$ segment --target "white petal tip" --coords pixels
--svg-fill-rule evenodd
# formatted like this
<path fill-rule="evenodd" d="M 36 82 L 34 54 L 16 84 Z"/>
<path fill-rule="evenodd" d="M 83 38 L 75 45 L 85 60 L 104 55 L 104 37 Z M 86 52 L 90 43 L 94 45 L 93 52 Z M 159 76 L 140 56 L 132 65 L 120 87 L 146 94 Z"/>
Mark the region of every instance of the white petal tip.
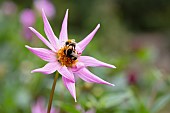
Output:
<path fill-rule="evenodd" d="M 31 48 L 27 45 L 25 45 L 26 48 Z"/>
<path fill-rule="evenodd" d="M 31 73 L 33 73 L 37 72 L 36 68 L 35 70 L 32 70 Z"/>
<path fill-rule="evenodd" d="M 43 19 L 46 18 L 45 12 L 43 8 L 42 10 L 42 15 Z"/>
<path fill-rule="evenodd" d="M 116 68 L 116 67 L 112 65 L 112 68 Z"/>
<path fill-rule="evenodd" d="M 76 98 L 75 101 L 76 102 L 77 102 Z"/>
<path fill-rule="evenodd" d="M 35 33 L 35 29 L 32 27 L 28 27 L 31 31 Z"/>
<path fill-rule="evenodd" d="M 100 28 L 100 24 L 99 25 L 98 23 L 97 28 Z"/>
<path fill-rule="evenodd" d="M 112 84 L 110 85 L 114 86 L 116 85 Z"/>
<path fill-rule="evenodd" d="M 31 27 L 27 27 L 31 30 L 34 28 Z"/>

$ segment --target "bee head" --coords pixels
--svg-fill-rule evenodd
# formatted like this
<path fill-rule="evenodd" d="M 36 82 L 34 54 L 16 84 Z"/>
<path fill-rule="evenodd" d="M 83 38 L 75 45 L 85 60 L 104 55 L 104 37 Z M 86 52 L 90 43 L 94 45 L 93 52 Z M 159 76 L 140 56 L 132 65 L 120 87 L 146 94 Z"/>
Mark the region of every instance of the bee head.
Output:
<path fill-rule="evenodd" d="M 70 44 L 74 45 L 73 44 L 75 45 L 76 43 L 74 39 L 69 39 L 71 40 L 67 40 L 65 43 L 66 46 L 69 46 Z"/>

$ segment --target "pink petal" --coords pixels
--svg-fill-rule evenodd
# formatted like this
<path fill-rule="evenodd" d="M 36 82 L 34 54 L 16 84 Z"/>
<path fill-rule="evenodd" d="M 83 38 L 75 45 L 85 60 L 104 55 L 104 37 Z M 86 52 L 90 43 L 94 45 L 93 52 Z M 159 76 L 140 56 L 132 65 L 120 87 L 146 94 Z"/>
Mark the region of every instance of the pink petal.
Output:
<path fill-rule="evenodd" d="M 81 62 L 77 62 L 75 66 L 71 68 L 72 72 L 74 72 L 78 71 L 83 68 L 85 68 L 85 65 Z"/>
<path fill-rule="evenodd" d="M 95 83 L 104 84 L 112 86 L 114 86 L 114 84 L 112 84 L 103 80 L 95 75 L 85 68 L 82 69 L 77 72 L 74 73 L 77 75 L 82 79 L 87 82 L 93 83 L 94 82 Z"/>
<path fill-rule="evenodd" d="M 63 76 L 68 79 L 72 82 L 76 82 L 75 81 L 73 73 L 68 70 L 66 66 L 61 66 L 60 70 L 59 68 L 58 71 L 62 76 Z"/>
<path fill-rule="evenodd" d="M 47 63 L 44 67 L 36 69 L 31 71 L 31 73 L 38 72 L 45 74 L 49 74 L 53 73 L 57 70 L 59 69 L 60 65 L 58 62 L 54 62 L 50 63 Z"/>
<path fill-rule="evenodd" d="M 75 100 L 75 102 L 77 102 L 76 97 L 75 83 L 70 81 L 70 80 L 64 77 L 62 77 L 63 82 L 65 86 L 68 90 Z"/>
<path fill-rule="evenodd" d="M 100 24 L 98 24 L 96 28 L 85 38 L 80 42 L 77 44 L 81 49 L 83 51 L 86 47 L 88 44 L 92 39 L 97 31 L 100 27 Z"/>
<path fill-rule="evenodd" d="M 33 28 L 31 27 L 28 28 L 31 30 L 34 34 L 35 32 L 35 34 L 44 44 L 48 46 L 51 50 L 56 51 L 52 45 L 43 37 L 40 33 Z"/>
<path fill-rule="evenodd" d="M 59 38 L 60 42 L 64 42 L 68 40 L 67 26 L 68 16 L 68 8 L 67 10 L 63 21 L 61 30 Z"/>
<path fill-rule="evenodd" d="M 72 73 L 68 70 L 66 66 L 62 66 L 57 62 L 49 62 L 51 63 L 47 63 L 44 67 L 37 69 L 36 69 L 30 72 L 32 73 L 36 72 L 40 72 L 44 74 L 50 74 L 56 71 L 56 70 L 63 76 L 68 79 L 72 82 L 75 82 L 74 76 L 73 73 Z"/>
<path fill-rule="evenodd" d="M 78 61 L 82 62 L 82 64 L 83 62 L 85 66 L 98 67 L 104 67 L 113 68 L 117 68 L 115 66 L 102 62 L 92 57 L 88 56 L 80 56 L 78 59 Z"/>
<path fill-rule="evenodd" d="M 50 62 L 55 62 L 56 60 L 56 54 L 50 50 L 43 48 L 33 48 L 26 45 L 25 47 L 31 51 L 33 53 L 39 57 L 43 60 Z"/>
<path fill-rule="evenodd" d="M 58 50 L 59 48 L 59 44 L 58 39 L 55 35 L 51 27 L 49 22 L 48 21 L 46 16 L 44 10 L 42 10 L 42 15 L 44 23 L 44 30 L 50 42 L 53 46 L 54 48 Z"/>
<path fill-rule="evenodd" d="M 76 48 L 75 48 L 78 53 L 79 56 L 81 56 L 82 52 L 81 48 L 77 45 Z"/>

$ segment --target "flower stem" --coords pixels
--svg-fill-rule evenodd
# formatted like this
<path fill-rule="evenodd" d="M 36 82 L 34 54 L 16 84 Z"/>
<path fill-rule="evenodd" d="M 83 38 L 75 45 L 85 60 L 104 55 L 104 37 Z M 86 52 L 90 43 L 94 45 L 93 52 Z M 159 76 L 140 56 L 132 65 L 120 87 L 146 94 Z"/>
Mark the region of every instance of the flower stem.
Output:
<path fill-rule="evenodd" d="M 52 88 L 50 95 L 50 98 L 48 104 L 48 108 L 47 113 L 50 113 L 51 109 L 52 102 L 55 88 L 58 77 L 59 74 L 56 72 L 56 75 L 55 75 L 53 83 Z"/>

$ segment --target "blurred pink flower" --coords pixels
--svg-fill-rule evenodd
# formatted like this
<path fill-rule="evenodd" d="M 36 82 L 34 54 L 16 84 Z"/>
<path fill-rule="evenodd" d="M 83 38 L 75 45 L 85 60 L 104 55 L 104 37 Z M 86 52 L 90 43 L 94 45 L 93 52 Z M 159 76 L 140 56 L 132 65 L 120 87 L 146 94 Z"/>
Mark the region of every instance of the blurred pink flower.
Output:
<path fill-rule="evenodd" d="M 47 17 L 51 18 L 54 17 L 55 13 L 55 8 L 53 4 L 48 0 L 36 0 L 34 1 L 34 5 L 36 9 L 37 11 L 38 9 L 38 12 L 41 12 L 43 8 L 45 12 L 47 16 Z"/>
<path fill-rule="evenodd" d="M 45 107 L 45 102 L 43 98 L 39 98 L 36 102 L 36 103 L 33 104 L 31 109 L 32 113 L 46 113 L 47 109 Z M 50 113 L 59 113 L 59 111 L 58 111 L 53 107 L 52 106 L 51 111 Z"/>
<path fill-rule="evenodd" d="M 44 67 L 37 69 L 33 70 L 32 73 L 35 72 L 40 72 L 45 74 L 49 74 L 53 73 L 57 71 L 62 75 L 62 79 L 65 86 L 69 91 L 75 100 L 76 101 L 75 80 L 75 75 L 80 77 L 82 79 L 87 82 L 91 82 L 113 86 L 115 85 L 103 80 L 90 72 L 86 67 L 102 67 L 115 68 L 115 66 L 102 62 L 92 57 L 88 56 L 81 56 L 82 53 L 88 44 L 92 39 L 99 28 L 101 24 L 98 24 L 96 28 L 86 37 L 81 41 L 78 43 L 76 43 L 72 40 L 68 40 L 67 27 L 68 14 L 68 10 L 67 9 L 63 22 L 60 34 L 59 39 L 56 37 L 48 21 L 44 12 L 43 10 L 42 13 L 44 24 L 44 30 L 46 34 L 49 41 L 48 41 L 38 32 L 33 28 L 31 26 L 30 28 L 44 44 L 48 46 L 51 50 L 43 48 L 33 48 L 26 45 L 26 49 L 27 48 L 33 53 L 39 57 L 43 60 L 48 62 Z"/>
<path fill-rule="evenodd" d="M 33 33 L 32 35 L 32 33 L 28 28 L 29 26 L 33 26 L 33 23 L 34 25 L 36 18 L 35 20 L 35 15 L 33 11 L 30 9 L 26 9 L 22 11 L 20 15 L 20 22 L 22 25 L 22 33 L 26 39 L 26 40 L 31 41 Z"/>
<path fill-rule="evenodd" d="M 24 26 L 28 27 L 33 25 L 35 22 L 35 16 L 34 12 L 30 9 L 26 9 L 22 11 L 20 15 L 20 23 Z"/>
<path fill-rule="evenodd" d="M 17 6 L 14 2 L 10 1 L 6 1 L 2 3 L 1 8 L 2 12 L 6 15 L 11 15 L 15 14 L 17 10 Z"/>

